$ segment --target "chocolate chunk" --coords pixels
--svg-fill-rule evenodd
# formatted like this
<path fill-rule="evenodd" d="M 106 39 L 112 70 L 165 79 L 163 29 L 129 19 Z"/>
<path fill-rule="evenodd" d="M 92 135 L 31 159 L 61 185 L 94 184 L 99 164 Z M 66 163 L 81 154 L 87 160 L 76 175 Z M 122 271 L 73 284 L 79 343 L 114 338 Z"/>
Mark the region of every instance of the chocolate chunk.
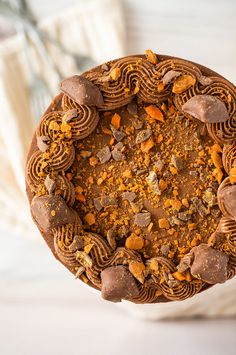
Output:
<path fill-rule="evenodd" d="M 127 200 L 130 202 L 133 202 L 135 200 L 136 196 L 137 196 L 135 192 L 131 192 L 127 191 L 127 192 L 122 193 L 122 199 Z"/>
<path fill-rule="evenodd" d="M 189 114 L 203 122 L 206 123 L 224 122 L 228 120 L 229 116 L 225 104 L 215 96 L 207 95 L 196 95 L 187 101 L 182 107 L 183 112 L 185 112 Z"/>
<path fill-rule="evenodd" d="M 183 223 L 181 220 L 174 216 L 170 216 L 168 219 L 169 222 L 172 227 L 176 225 L 182 225 Z"/>
<path fill-rule="evenodd" d="M 214 249 L 206 244 L 201 244 L 198 246 L 193 248 L 192 251 L 194 258 L 191 268 L 191 272 L 195 277 L 204 281 L 210 284 L 222 283 L 227 280 L 227 265 L 229 260 L 229 256 L 222 252 L 218 250 Z"/>
<path fill-rule="evenodd" d="M 114 127 L 112 125 L 110 126 L 112 131 L 113 136 L 117 142 L 119 142 L 127 135 L 123 132 L 118 130 Z"/>
<path fill-rule="evenodd" d="M 226 186 L 225 188 L 221 189 L 219 193 L 218 194 L 218 199 L 224 204 L 225 208 L 229 215 L 235 218 L 236 218 L 236 185 L 231 185 L 233 186 Z"/>
<path fill-rule="evenodd" d="M 209 209 L 206 208 L 202 202 L 198 197 L 194 197 L 192 198 L 191 199 L 192 204 L 193 202 L 193 207 L 194 205 L 196 211 L 198 212 L 201 217 L 204 217 L 210 213 Z"/>
<path fill-rule="evenodd" d="M 44 180 L 44 184 L 49 194 L 50 194 L 54 191 L 56 187 L 56 183 L 55 180 L 51 179 L 49 173 L 46 177 L 45 182 Z"/>
<path fill-rule="evenodd" d="M 46 142 L 49 142 L 49 137 L 47 136 L 41 136 L 37 137 L 37 145 L 39 149 L 41 152 L 45 152 L 49 147 L 49 144 Z"/>
<path fill-rule="evenodd" d="M 141 227 L 146 227 L 150 224 L 151 220 L 151 213 L 149 212 L 141 212 L 143 213 L 138 213 L 135 215 L 134 222 L 135 224 Z"/>
<path fill-rule="evenodd" d="M 215 194 L 213 193 L 212 188 L 208 188 L 208 190 L 207 188 L 203 195 L 203 201 L 206 202 L 209 207 L 211 207 L 217 204 L 217 198 Z"/>
<path fill-rule="evenodd" d="M 133 122 L 133 127 L 137 130 L 141 129 L 143 126 L 143 122 L 137 119 L 136 118 Z"/>
<path fill-rule="evenodd" d="M 108 162 L 111 157 L 110 147 L 106 146 L 100 150 L 96 155 L 99 159 L 102 164 Z"/>
<path fill-rule="evenodd" d="M 206 86 L 207 86 L 213 83 L 213 80 L 209 77 L 203 76 L 202 74 L 198 80 L 201 85 Z"/>
<path fill-rule="evenodd" d="M 163 256 L 168 256 L 168 254 L 170 250 L 170 246 L 166 245 L 162 245 L 160 249 L 161 252 Z"/>
<path fill-rule="evenodd" d="M 102 207 L 117 206 L 117 200 L 112 196 L 107 196 L 103 195 L 105 196 L 101 196 L 101 203 Z"/>
<path fill-rule="evenodd" d="M 63 198 L 59 196 L 55 195 L 46 195 L 42 196 L 35 196 L 32 201 L 31 206 L 31 210 L 33 217 L 43 231 L 46 232 L 50 231 L 50 229 L 55 228 L 68 223 L 73 223 L 75 220 L 75 215 L 72 210 L 68 208 Z"/>
<path fill-rule="evenodd" d="M 119 266 L 114 266 L 104 269 L 101 273 L 102 287 L 101 292 L 103 298 L 109 301 L 115 302 L 119 302 L 123 299 L 127 299 L 138 296 L 139 292 L 135 279 L 132 275 L 127 269 L 127 268 L 121 265 L 117 265 Z"/>
<path fill-rule="evenodd" d="M 191 215 L 186 211 L 178 213 L 178 218 L 183 221 L 187 221 L 191 219 Z"/>
<path fill-rule="evenodd" d="M 107 240 L 112 249 L 115 250 L 116 248 L 116 236 L 117 232 L 115 228 L 113 227 L 114 228 L 110 228 L 107 232 Z"/>
<path fill-rule="evenodd" d="M 176 279 L 170 274 L 168 274 L 168 278 L 167 283 L 170 288 L 174 288 L 179 286 L 180 285 L 180 281 Z"/>
<path fill-rule="evenodd" d="M 181 75 L 181 72 L 173 70 L 171 70 L 167 72 L 163 77 L 162 81 L 164 85 L 167 85 L 168 84 L 175 79 Z"/>
<path fill-rule="evenodd" d="M 120 161 L 125 160 L 125 155 L 119 151 L 115 149 L 112 151 L 112 156 L 115 161 Z"/>
<path fill-rule="evenodd" d="M 109 71 L 109 66 L 105 63 L 101 65 L 101 68 L 102 72 Z"/>
<path fill-rule="evenodd" d="M 101 203 L 101 197 L 97 197 L 99 198 L 94 198 L 93 200 L 94 206 L 97 211 L 101 211 L 101 210 L 103 207 Z"/>
<path fill-rule="evenodd" d="M 187 254 L 180 260 L 179 266 L 178 264 L 177 269 L 180 273 L 181 273 L 185 272 L 188 268 L 189 269 L 192 263 L 193 259 L 193 254 L 191 253 Z"/>
<path fill-rule="evenodd" d="M 78 250 L 83 248 L 84 246 L 84 242 L 80 235 L 75 235 L 73 241 L 69 246 L 69 248 L 68 246 L 69 251 L 74 252 L 78 251 Z"/>
<path fill-rule="evenodd" d="M 84 77 L 82 76 L 75 75 L 73 76 L 68 78 L 62 81 L 60 87 L 62 92 L 64 93 L 77 103 L 80 105 L 88 105 L 101 107 L 104 103 L 103 98 L 99 88 L 90 81 Z"/>
<path fill-rule="evenodd" d="M 63 122 L 67 122 L 67 123 L 71 121 L 72 119 L 77 117 L 78 116 L 78 112 L 77 109 L 72 109 L 68 111 L 63 115 L 62 120 Z"/>
<path fill-rule="evenodd" d="M 180 158 L 173 154 L 171 157 L 171 162 L 174 167 L 178 170 L 182 170 L 184 167 L 183 163 L 181 159 L 182 158 Z"/>
<path fill-rule="evenodd" d="M 143 208 L 143 202 L 141 199 L 136 202 L 130 202 L 130 205 L 134 213 L 139 213 Z"/>
<path fill-rule="evenodd" d="M 147 130 L 143 130 L 139 132 L 138 133 L 136 137 L 135 143 L 138 144 L 142 142 L 147 140 L 152 134 L 152 131 L 149 129 L 145 129 Z"/>
<path fill-rule="evenodd" d="M 124 147 L 123 143 L 122 142 L 118 142 L 120 143 L 117 143 L 111 153 L 114 160 L 116 161 L 120 161 L 125 160 L 125 156 L 122 152 L 122 151 Z"/>
<path fill-rule="evenodd" d="M 162 170 L 164 165 L 161 159 L 159 158 L 154 162 L 154 166 L 160 171 Z"/>
<path fill-rule="evenodd" d="M 132 115 L 137 114 L 137 105 L 135 101 L 134 100 L 132 101 L 127 105 L 127 109 L 128 113 Z"/>
<path fill-rule="evenodd" d="M 146 179 L 147 183 L 148 181 L 149 186 L 154 194 L 159 196 L 161 195 L 161 191 L 159 185 L 158 179 L 157 178 L 157 174 L 153 171 L 151 171 Z"/>

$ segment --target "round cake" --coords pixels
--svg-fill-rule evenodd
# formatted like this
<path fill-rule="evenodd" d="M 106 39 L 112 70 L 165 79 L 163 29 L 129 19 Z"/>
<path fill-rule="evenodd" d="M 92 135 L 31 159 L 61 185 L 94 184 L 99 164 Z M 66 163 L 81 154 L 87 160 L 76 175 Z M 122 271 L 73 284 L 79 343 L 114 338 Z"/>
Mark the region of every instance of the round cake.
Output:
<path fill-rule="evenodd" d="M 126 300 L 136 303 L 152 303 L 186 299 L 218 283 L 222 283 L 235 276 L 236 268 L 236 87 L 220 75 L 205 67 L 182 59 L 156 54 L 149 50 L 143 55 L 134 55 L 111 61 L 78 75 L 65 79 L 61 84 L 61 92 L 54 99 L 41 119 L 34 135 L 28 155 L 26 170 L 26 186 L 33 219 L 55 257 L 79 279 L 101 292 L 103 299 L 115 302 Z"/>

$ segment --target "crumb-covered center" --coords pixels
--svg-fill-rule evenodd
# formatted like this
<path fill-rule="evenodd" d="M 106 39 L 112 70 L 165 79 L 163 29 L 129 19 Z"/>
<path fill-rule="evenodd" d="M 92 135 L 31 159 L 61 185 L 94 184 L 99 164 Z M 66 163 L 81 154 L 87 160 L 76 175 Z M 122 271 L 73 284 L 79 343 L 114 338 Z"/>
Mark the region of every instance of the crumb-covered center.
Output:
<path fill-rule="evenodd" d="M 221 149 L 218 144 L 214 144 L 205 130 L 203 124 L 179 114 L 175 109 L 171 100 L 164 102 L 161 107 L 134 101 L 120 109 L 100 113 L 100 120 L 95 131 L 90 134 L 86 139 L 75 143 L 76 155 L 75 162 L 67 173 L 67 177 L 75 184 L 76 202 L 74 206 L 83 220 L 85 230 L 96 232 L 106 239 L 112 248 L 119 246 L 138 251 L 145 259 L 160 255 L 165 256 L 177 262 L 195 246 L 202 242 L 206 242 L 210 234 L 214 232 L 218 223 L 220 212 L 218 208 L 216 194 L 218 186 L 222 178 L 220 153 Z"/>

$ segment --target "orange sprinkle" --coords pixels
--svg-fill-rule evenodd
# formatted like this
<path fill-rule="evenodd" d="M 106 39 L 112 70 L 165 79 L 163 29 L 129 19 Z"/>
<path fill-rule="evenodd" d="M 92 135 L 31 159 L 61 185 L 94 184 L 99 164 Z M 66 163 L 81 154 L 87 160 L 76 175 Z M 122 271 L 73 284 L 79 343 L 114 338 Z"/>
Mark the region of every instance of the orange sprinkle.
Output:
<path fill-rule="evenodd" d="M 121 128 L 120 127 L 121 118 L 119 114 L 116 113 L 112 116 L 111 123 L 113 126 L 114 127 L 117 129 Z"/>
<path fill-rule="evenodd" d="M 161 122 L 164 122 L 164 118 L 163 114 L 159 108 L 157 106 L 153 105 L 148 105 L 150 106 L 145 107 L 145 110 L 148 115 L 152 118 Z"/>

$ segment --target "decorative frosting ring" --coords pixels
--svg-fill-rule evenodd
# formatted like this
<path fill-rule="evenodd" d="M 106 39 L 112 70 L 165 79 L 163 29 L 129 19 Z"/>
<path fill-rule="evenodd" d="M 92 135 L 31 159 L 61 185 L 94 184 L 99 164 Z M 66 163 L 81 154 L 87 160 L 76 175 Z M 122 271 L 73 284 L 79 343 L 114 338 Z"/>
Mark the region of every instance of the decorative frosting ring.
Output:
<path fill-rule="evenodd" d="M 234 144 L 225 144 L 223 148 L 222 160 L 225 171 L 229 174 L 231 168 L 235 166 L 236 162 L 236 145 Z"/>
<path fill-rule="evenodd" d="M 27 182 L 31 188 L 34 192 L 37 192 L 40 183 L 42 183 L 47 173 L 49 168 L 48 164 L 44 162 L 43 155 L 40 151 L 36 151 L 30 158 L 27 164 L 26 169 L 26 174 Z"/>
<path fill-rule="evenodd" d="M 79 266 L 79 262 L 76 258 L 76 252 L 78 249 L 76 243 L 75 236 L 77 236 L 79 240 L 84 238 L 81 234 L 80 236 L 82 223 L 77 213 L 75 211 L 76 215 L 76 220 L 74 224 L 75 225 L 69 224 L 63 225 L 54 229 L 53 228 L 54 244 L 54 248 L 56 253 L 61 261 L 67 265 L 72 266 Z M 71 248 L 72 244 L 75 244 L 75 248 Z"/>
<path fill-rule="evenodd" d="M 79 105 L 71 99 L 66 95 L 63 95 L 62 102 L 62 107 L 64 111 L 67 111 L 72 109 L 76 109 L 78 113 L 77 117 L 72 118 L 69 123 L 71 127 L 71 131 L 72 135 L 71 138 L 74 140 L 78 140 L 82 139 L 86 137 L 92 133 L 96 127 L 99 121 L 99 116 L 98 112 L 95 107 L 83 105 Z"/>
<path fill-rule="evenodd" d="M 157 287 L 153 282 L 150 286 L 143 285 L 139 285 L 138 287 L 139 289 L 139 293 L 137 297 L 134 297 L 129 300 L 131 300 L 136 303 L 141 303 L 139 304 L 146 303 L 152 303 L 156 302 L 158 298 L 161 295 L 157 295 L 158 288 Z"/>
<path fill-rule="evenodd" d="M 232 186 L 230 182 L 230 181 L 229 177 L 226 177 L 219 186 L 217 193 L 218 205 L 223 215 L 227 217 L 231 217 L 230 213 L 229 212 L 226 208 L 224 203 L 220 197 L 223 190 L 224 189 L 227 187 Z"/>
<path fill-rule="evenodd" d="M 236 221 L 228 217 L 223 217 L 220 222 L 219 230 L 223 233 L 228 234 L 227 243 L 229 247 L 231 254 L 236 257 Z"/>
<path fill-rule="evenodd" d="M 68 206 L 72 207 L 75 201 L 75 190 L 74 186 L 66 177 L 62 175 L 58 175 L 56 179 L 56 194 L 58 193 L 64 199 Z"/>
<path fill-rule="evenodd" d="M 199 280 L 195 280 L 190 282 L 184 283 L 182 283 L 178 286 L 170 288 L 167 284 L 166 282 L 160 284 L 160 288 L 163 293 L 165 297 L 171 300 L 183 300 L 193 296 L 198 293 L 200 292 L 204 285 L 205 284 L 201 281 Z"/>
<path fill-rule="evenodd" d="M 207 128 L 210 135 L 215 141 L 221 144 L 230 144 L 234 142 L 236 138 L 236 114 L 232 116 L 225 122 L 211 123 L 207 123 Z"/>
<path fill-rule="evenodd" d="M 55 171 L 63 171 L 68 170 L 73 163 L 75 158 L 75 149 L 73 145 L 69 145 L 63 141 L 59 143 L 53 143 L 50 147 L 50 155 L 48 159 L 46 157 L 45 161 L 49 164 L 51 169 Z"/>
<path fill-rule="evenodd" d="M 61 132 L 60 131 L 60 126 L 62 122 L 62 118 L 65 113 L 61 111 L 51 111 L 43 117 L 38 128 L 36 132 L 37 136 L 38 137 L 43 136 L 47 136 L 50 140 L 54 140 L 58 138 Z"/>

